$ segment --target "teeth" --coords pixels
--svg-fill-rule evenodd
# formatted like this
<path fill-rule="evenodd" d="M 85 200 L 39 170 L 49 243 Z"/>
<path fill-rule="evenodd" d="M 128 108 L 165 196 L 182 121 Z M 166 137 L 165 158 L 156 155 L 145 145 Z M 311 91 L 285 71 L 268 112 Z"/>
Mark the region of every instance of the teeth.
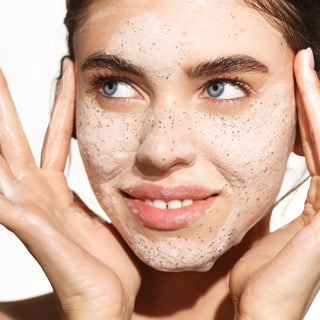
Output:
<path fill-rule="evenodd" d="M 183 207 L 188 206 L 193 204 L 195 202 L 191 199 L 185 199 L 184 201 L 183 199 L 182 205 Z"/>
<path fill-rule="evenodd" d="M 182 207 L 182 202 L 179 200 L 171 200 L 167 205 L 168 209 L 178 209 Z"/>
<path fill-rule="evenodd" d="M 154 200 L 153 203 L 153 207 L 161 209 L 167 209 L 167 205 L 165 201 L 161 200 Z"/>
<path fill-rule="evenodd" d="M 201 202 L 199 201 L 193 201 L 192 199 L 178 200 L 170 200 L 168 203 L 162 200 L 154 200 L 146 199 L 144 202 L 148 205 L 152 206 L 156 208 L 163 209 L 180 209 L 178 208 L 189 206 L 193 204 L 194 203 Z"/>

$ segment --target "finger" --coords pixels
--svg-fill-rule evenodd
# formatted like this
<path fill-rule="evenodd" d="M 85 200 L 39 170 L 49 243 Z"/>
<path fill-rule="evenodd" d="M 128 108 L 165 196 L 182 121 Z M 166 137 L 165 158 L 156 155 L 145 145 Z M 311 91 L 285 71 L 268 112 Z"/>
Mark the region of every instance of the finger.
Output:
<path fill-rule="evenodd" d="M 55 293 L 61 303 L 62 309 L 78 305 L 85 303 L 84 310 L 92 308 L 95 306 L 97 310 L 106 305 L 118 306 L 123 294 L 123 288 L 120 283 L 119 278 L 109 267 L 103 264 L 78 244 L 73 241 L 60 230 L 41 215 L 33 214 L 28 214 L 25 218 L 25 224 L 20 228 L 15 229 L 15 233 L 24 244 L 43 269 L 51 283 Z M 99 317 L 99 319 L 116 319 L 107 315 Z M 75 314 L 69 318 L 79 319 L 75 308 Z M 68 310 L 69 315 L 74 311 Z M 94 311 L 96 317 L 98 312 Z"/>
<path fill-rule="evenodd" d="M 295 60 L 294 67 L 299 94 L 296 96 L 300 97 L 297 102 L 297 105 L 299 109 L 300 119 L 304 121 L 300 123 L 304 140 L 303 144 L 306 148 L 306 154 L 307 164 L 310 164 L 310 171 L 311 175 L 316 175 L 320 174 L 319 166 L 320 162 L 320 84 L 316 73 L 313 68 L 313 58 L 311 49 L 306 49 L 299 52 Z"/>
<path fill-rule="evenodd" d="M 47 130 L 41 157 L 41 167 L 51 169 L 62 171 L 64 170 L 69 151 L 70 141 L 72 135 L 74 124 L 75 87 L 74 70 L 73 64 L 69 59 L 65 58 L 64 65 L 64 70 L 57 97 L 52 113 L 50 123 Z"/>
<path fill-rule="evenodd" d="M 298 116 L 300 136 L 303 153 L 305 157 L 308 170 L 311 176 L 314 176 L 320 173 L 319 165 L 315 151 L 312 145 L 312 140 L 309 127 L 303 107 L 302 97 L 299 91 L 297 91 L 296 96 L 296 102 L 298 109 Z"/>
<path fill-rule="evenodd" d="M 12 173 L 8 164 L 3 158 L 0 154 L 0 193 L 4 194 L 5 196 L 10 194 L 11 188 L 10 186 L 11 184 L 15 179 L 14 175 Z"/>
<path fill-rule="evenodd" d="M 294 294 L 299 297 L 302 304 L 293 306 L 288 310 L 296 310 L 300 309 L 303 314 L 304 307 L 310 303 L 318 289 L 318 282 L 320 271 L 317 267 L 320 262 L 320 252 L 319 248 L 320 236 L 320 216 L 313 210 L 319 207 L 319 202 L 310 208 L 305 208 L 304 213 L 284 227 L 268 235 L 249 250 L 239 262 L 233 272 L 230 282 L 233 287 L 236 301 L 242 291 L 255 273 L 259 277 L 255 279 L 256 284 L 259 288 L 264 287 L 266 283 L 271 283 L 271 290 L 263 291 L 264 295 L 263 300 L 270 298 L 270 305 L 278 306 L 284 306 L 278 298 L 287 297 L 288 292 L 292 292 L 290 298 L 293 302 L 298 300 L 294 299 Z M 309 200 L 313 201 L 319 190 L 320 184 L 320 177 L 314 177 L 311 181 L 311 188 L 313 192 L 309 193 Z M 235 283 L 241 279 L 241 285 L 236 288 Z M 255 272 L 259 269 L 259 273 Z M 306 296 L 308 300 L 304 299 Z"/>
<path fill-rule="evenodd" d="M 306 311 L 310 305 L 319 289 L 319 281 L 320 271 L 319 267 L 320 261 L 320 215 L 315 215 L 311 222 L 303 228 L 284 247 L 277 255 L 268 268 L 274 272 L 271 275 L 274 282 L 278 287 L 282 287 L 300 298 L 300 300 L 292 299 L 292 301 L 302 301 L 301 310 Z M 293 311 L 297 306 L 292 305 Z"/>
<path fill-rule="evenodd" d="M 21 124 L 5 78 L 0 68 L 0 128 L 1 150 L 2 154 L 9 164 L 14 174 L 20 174 L 21 171 L 26 165 L 35 164 L 33 156 Z"/>
<path fill-rule="evenodd" d="M 310 182 L 310 185 L 305 203 L 305 207 L 304 211 L 302 215 L 305 224 L 307 224 L 312 220 L 315 215 L 320 213 L 320 196 L 319 198 L 320 190 L 320 177 L 318 176 L 313 176 Z"/>
<path fill-rule="evenodd" d="M 3 195 L 0 194 L 0 224 L 7 228 L 9 230 L 13 232 L 14 232 L 18 225 L 18 222 L 17 224 L 19 214 L 16 209 L 16 208 L 13 203 L 9 200 Z"/>

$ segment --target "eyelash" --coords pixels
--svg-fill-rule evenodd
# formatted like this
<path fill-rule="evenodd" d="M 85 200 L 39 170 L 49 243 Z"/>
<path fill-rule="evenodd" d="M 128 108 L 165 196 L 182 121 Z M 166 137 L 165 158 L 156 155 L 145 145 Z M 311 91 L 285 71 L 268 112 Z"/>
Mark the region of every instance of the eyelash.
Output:
<path fill-rule="evenodd" d="M 231 85 L 235 86 L 244 91 L 245 95 L 245 97 L 233 99 L 217 99 L 208 97 L 209 99 L 214 100 L 221 100 L 217 102 L 223 102 L 225 103 L 227 101 L 232 103 L 234 99 L 235 100 L 242 99 L 247 97 L 251 94 L 253 90 L 251 86 L 246 83 L 246 82 L 241 80 L 237 77 L 234 78 L 230 77 L 226 78 L 222 77 L 218 78 L 216 78 L 208 80 L 204 85 L 199 88 L 203 92 L 209 88 L 213 84 L 221 82 L 230 84 Z"/>
<path fill-rule="evenodd" d="M 136 87 L 135 83 L 131 80 L 125 77 L 119 76 L 106 76 L 102 74 L 94 74 L 91 79 L 90 82 L 93 91 L 100 90 L 101 90 L 106 83 L 107 82 L 122 82 L 129 85 Z M 108 98 L 112 99 L 111 97 Z"/>
<path fill-rule="evenodd" d="M 208 81 L 198 89 L 202 91 L 202 95 L 213 83 L 222 82 L 230 84 L 239 88 L 244 91 L 245 97 L 233 99 L 217 99 L 210 97 L 203 97 L 206 99 L 212 100 L 216 103 L 234 103 L 234 100 L 242 99 L 247 97 L 251 95 L 252 90 L 251 86 L 237 77 L 233 78 L 230 77 L 226 78 L 216 78 L 208 80 Z M 134 81 L 126 77 L 120 76 L 108 76 L 101 74 L 97 73 L 97 74 L 92 75 L 91 83 L 92 91 L 97 92 L 97 90 L 101 91 L 106 82 L 122 82 L 129 85 L 133 86 L 135 90 L 137 86 Z M 124 99 L 131 99 L 129 98 L 115 98 L 104 96 L 110 99 L 117 99 L 115 100 Z"/>

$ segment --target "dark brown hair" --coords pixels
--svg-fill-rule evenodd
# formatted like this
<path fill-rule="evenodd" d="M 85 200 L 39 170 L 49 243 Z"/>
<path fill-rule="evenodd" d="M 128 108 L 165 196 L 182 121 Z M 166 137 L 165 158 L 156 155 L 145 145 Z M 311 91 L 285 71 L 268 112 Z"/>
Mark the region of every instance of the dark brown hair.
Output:
<path fill-rule="evenodd" d="M 279 30 L 289 45 L 295 53 L 304 48 L 312 47 L 315 58 L 315 69 L 319 71 L 320 67 L 320 5 L 319 0 L 291 0 L 287 1 L 283 0 L 241 0 L 246 4 L 264 14 L 264 17 Z"/>
<path fill-rule="evenodd" d="M 295 53 L 304 48 L 311 47 L 314 53 L 316 70 L 320 70 L 320 7 L 319 0 L 256 0 L 240 0 L 249 6 L 258 10 L 267 19 L 276 26 L 283 35 L 289 45 Z M 67 13 L 64 21 L 68 32 L 68 39 L 69 57 L 74 61 L 74 54 L 73 39 L 75 31 L 86 17 L 86 13 L 89 7 L 95 0 L 67 0 Z"/>
<path fill-rule="evenodd" d="M 74 34 L 76 30 L 84 19 L 85 19 L 87 10 L 90 4 L 93 3 L 93 0 L 67 0 L 66 3 L 67 11 L 66 16 L 64 20 L 65 25 L 67 29 L 68 33 L 67 39 L 69 52 L 69 56 L 71 60 L 74 60 L 74 53 L 73 40 Z"/>

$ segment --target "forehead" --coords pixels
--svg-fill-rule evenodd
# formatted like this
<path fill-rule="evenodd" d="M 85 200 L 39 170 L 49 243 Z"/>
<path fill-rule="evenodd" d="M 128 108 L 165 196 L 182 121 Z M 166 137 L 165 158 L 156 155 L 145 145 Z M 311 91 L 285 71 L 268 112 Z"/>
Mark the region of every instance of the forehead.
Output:
<path fill-rule="evenodd" d="M 172 66 L 184 64 L 188 61 L 200 62 L 196 60 L 211 59 L 218 56 L 234 54 L 246 54 L 262 60 L 267 64 L 271 65 L 275 60 L 279 61 L 279 53 L 286 52 L 287 46 L 280 32 L 270 25 L 259 12 L 247 6 L 238 0 L 118 0 L 116 1 L 96 1 L 90 7 L 84 21 L 75 34 L 75 46 L 76 60 L 81 61 L 91 54 L 98 51 L 121 56 L 131 61 L 143 63 L 146 67 L 153 68 L 155 55 L 168 69 Z"/>

